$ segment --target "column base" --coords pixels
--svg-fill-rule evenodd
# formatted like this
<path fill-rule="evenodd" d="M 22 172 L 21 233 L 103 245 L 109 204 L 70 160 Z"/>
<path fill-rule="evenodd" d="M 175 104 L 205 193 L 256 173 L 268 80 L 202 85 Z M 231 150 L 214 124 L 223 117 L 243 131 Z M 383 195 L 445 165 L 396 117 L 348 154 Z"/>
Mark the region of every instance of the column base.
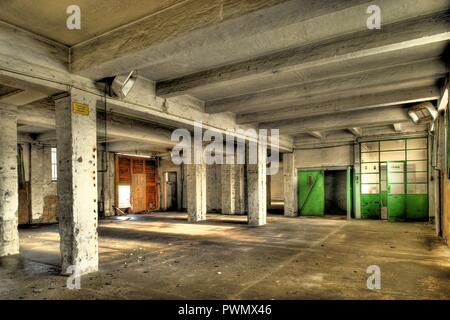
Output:
<path fill-rule="evenodd" d="M 0 226 L 0 236 L 1 234 L 0 243 L 0 257 L 8 256 L 13 255 L 19 254 L 19 239 L 18 226 L 17 221 L 3 221 Z"/>

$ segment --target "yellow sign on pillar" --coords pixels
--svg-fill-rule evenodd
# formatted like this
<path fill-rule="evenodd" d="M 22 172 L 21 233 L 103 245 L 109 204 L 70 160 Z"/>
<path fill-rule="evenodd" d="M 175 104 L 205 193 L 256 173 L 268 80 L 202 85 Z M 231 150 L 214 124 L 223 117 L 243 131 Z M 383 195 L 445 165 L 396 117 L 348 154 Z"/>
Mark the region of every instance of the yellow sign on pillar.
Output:
<path fill-rule="evenodd" d="M 88 116 L 89 114 L 89 105 L 81 103 L 75 102 L 73 102 L 72 105 L 72 111 L 73 113 L 85 116 Z"/>

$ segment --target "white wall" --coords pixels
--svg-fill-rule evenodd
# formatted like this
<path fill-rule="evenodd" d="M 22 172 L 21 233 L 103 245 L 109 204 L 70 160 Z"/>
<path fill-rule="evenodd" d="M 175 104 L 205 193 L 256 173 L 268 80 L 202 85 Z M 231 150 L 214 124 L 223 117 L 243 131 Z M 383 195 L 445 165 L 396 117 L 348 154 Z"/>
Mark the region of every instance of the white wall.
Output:
<path fill-rule="evenodd" d="M 313 168 L 328 167 L 353 166 L 353 145 L 344 145 L 346 146 L 329 147 L 325 148 L 305 149 L 300 149 L 295 151 L 295 162 L 296 168 Z"/>

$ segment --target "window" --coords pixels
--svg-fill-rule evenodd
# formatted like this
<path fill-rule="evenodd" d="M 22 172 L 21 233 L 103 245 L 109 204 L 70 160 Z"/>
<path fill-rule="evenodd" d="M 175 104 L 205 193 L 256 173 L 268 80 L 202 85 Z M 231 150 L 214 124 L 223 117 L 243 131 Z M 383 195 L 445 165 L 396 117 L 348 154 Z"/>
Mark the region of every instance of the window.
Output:
<path fill-rule="evenodd" d="M 51 163 L 52 177 L 52 181 L 57 181 L 57 149 L 55 148 L 51 148 Z"/>
<path fill-rule="evenodd" d="M 127 208 L 131 207 L 131 186 L 129 185 L 119 185 L 118 189 L 119 203 L 119 208 Z"/>
<path fill-rule="evenodd" d="M 388 140 L 377 142 L 369 142 L 361 143 L 361 194 L 377 194 L 381 190 L 382 192 L 388 190 L 386 171 L 386 163 L 383 171 L 379 169 L 385 162 L 389 162 L 389 166 L 390 193 L 393 194 L 411 194 L 427 194 L 428 188 L 428 143 L 427 138 L 409 138 L 411 139 Z M 450 143 L 449 145 L 449 160 L 450 158 Z"/>

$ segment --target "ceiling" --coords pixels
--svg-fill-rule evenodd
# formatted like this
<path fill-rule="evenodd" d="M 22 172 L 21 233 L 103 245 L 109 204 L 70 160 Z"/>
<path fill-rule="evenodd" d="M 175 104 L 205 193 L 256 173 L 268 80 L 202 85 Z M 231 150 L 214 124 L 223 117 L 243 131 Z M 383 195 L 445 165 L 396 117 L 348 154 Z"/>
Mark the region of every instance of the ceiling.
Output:
<path fill-rule="evenodd" d="M 181 1 L 177 0 L 76 0 L 33 0 L 32 6 L 29 0 L 1 0 L 0 20 L 66 45 L 71 46 L 85 41 L 100 35 L 108 31 L 167 8 Z M 69 30 L 66 26 L 66 21 L 69 15 L 66 13 L 67 7 L 76 3 L 81 8 L 81 30 Z"/>
<path fill-rule="evenodd" d="M 17 93 L 22 90 L 12 87 L 1 84 L 0 85 L 0 99 L 7 96 Z"/>
<path fill-rule="evenodd" d="M 297 145 L 308 145 L 330 141 L 352 141 L 361 136 L 383 132 L 387 134 L 421 131 L 428 129 L 413 125 L 407 114 L 408 108 L 417 103 L 440 99 L 443 80 L 449 73 L 450 31 L 450 0 L 431 0 L 423 2 L 412 0 L 378 0 L 383 15 L 381 30 L 368 30 L 366 25 L 368 0 L 291 0 L 255 0 L 249 1 L 229 0 L 199 1 L 195 0 L 133 1 L 79 1 L 82 17 L 82 31 L 70 31 L 65 26 L 66 8 L 72 1 L 37 0 L 32 7 L 26 0 L 4 0 L 0 19 L 46 37 L 71 46 L 71 73 L 96 80 L 135 70 L 143 77 L 156 82 L 156 95 L 167 99 L 190 96 L 201 102 L 204 112 L 213 119 L 221 119 L 220 114 L 235 119 L 238 125 L 280 130 L 280 134 L 292 136 Z M 0 88 L 0 92 L 8 93 L 8 88 Z"/>

